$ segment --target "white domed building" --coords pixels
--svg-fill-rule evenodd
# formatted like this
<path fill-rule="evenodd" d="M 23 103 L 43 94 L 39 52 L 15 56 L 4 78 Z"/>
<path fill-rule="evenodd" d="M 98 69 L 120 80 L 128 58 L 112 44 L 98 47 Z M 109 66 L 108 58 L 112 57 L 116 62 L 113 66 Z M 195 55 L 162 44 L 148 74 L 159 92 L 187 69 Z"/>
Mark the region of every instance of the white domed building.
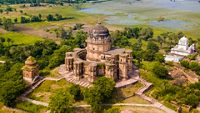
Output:
<path fill-rule="evenodd" d="M 188 41 L 188 40 L 185 36 L 181 38 L 178 43 L 174 48 L 171 48 L 171 50 L 169 54 L 165 56 L 165 61 L 169 61 L 178 62 L 184 58 L 184 57 L 195 53 L 196 52 L 195 47 L 195 46 L 193 43 L 190 47 Z"/>

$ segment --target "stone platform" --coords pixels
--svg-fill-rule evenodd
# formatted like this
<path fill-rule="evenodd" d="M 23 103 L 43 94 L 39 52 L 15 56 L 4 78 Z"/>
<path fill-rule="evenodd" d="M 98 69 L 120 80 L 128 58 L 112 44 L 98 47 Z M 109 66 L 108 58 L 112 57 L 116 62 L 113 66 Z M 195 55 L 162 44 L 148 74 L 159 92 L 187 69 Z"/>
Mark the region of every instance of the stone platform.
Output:
<path fill-rule="evenodd" d="M 117 82 L 115 86 L 117 88 L 125 87 L 129 85 L 135 84 L 138 80 L 134 79 L 135 78 L 130 78 L 130 79 L 122 81 Z"/>
<path fill-rule="evenodd" d="M 68 82 L 82 86 L 87 88 L 92 87 L 92 83 L 88 81 L 89 80 L 83 78 L 79 80 L 78 80 L 74 78 L 73 79 L 73 74 L 72 70 L 71 72 L 66 71 L 65 69 L 65 65 L 61 65 L 58 69 L 59 75 L 60 73 L 62 77 L 63 76 Z M 116 82 L 116 86 L 114 87 L 118 88 L 125 87 L 129 85 L 134 84 L 139 80 L 137 79 L 139 75 L 138 71 L 137 70 L 135 71 L 134 72 L 132 76 L 129 77 L 132 77 L 126 80 Z"/>

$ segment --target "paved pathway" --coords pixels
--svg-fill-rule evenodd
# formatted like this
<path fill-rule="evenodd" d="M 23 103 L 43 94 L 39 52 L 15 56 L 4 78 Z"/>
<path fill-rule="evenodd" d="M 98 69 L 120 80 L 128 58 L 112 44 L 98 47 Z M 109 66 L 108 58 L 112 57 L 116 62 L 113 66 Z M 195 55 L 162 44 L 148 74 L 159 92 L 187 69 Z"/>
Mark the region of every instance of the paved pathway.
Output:
<path fill-rule="evenodd" d="M 150 104 L 142 104 L 128 103 L 117 103 L 115 104 L 102 104 L 105 106 L 128 106 L 143 107 L 152 107 L 160 109 L 166 112 L 167 113 L 177 113 L 175 112 L 171 110 L 170 110 L 164 106 L 158 103 Z M 27 101 L 30 102 L 34 104 L 43 106 L 48 107 L 49 104 L 44 102 L 38 101 L 31 99 L 30 99 L 26 97 L 21 97 L 19 98 L 23 101 Z M 82 105 L 77 105 L 72 107 L 91 107 L 90 105 L 86 104 Z"/>
<path fill-rule="evenodd" d="M 21 97 L 18 98 L 23 101 L 27 101 L 37 105 L 39 105 L 43 106 L 48 107 L 48 103 L 46 103 L 41 101 L 37 101 L 26 97 L 21 96 Z"/>
<path fill-rule="evenodd" d="M 176 112 L 168 108 L 154 99 L 145 95 L 144 92 L 145 92 L 151 88 L 152 84 L 143 79 L 138 76 L 140 75 L 136 76 L 135 77 L 126 83 L 131 84 L 136 82 L 139 81 L 145 86 L 143 87 L 137 91 L 135 93 L 141 97 L 142 98 L 152 103 L 153 104 L 142 104 L 128 103 L 124 103 L 108 104 L 104 104 L 102 105 L 109 106 L 128 106 L 145 107 L 154 107 L 162 110 L 166 112 L 167 113 L 176 113 Z M 67 72 L 63 70 L 65 68 L 61 68 L 59 71 L 61 72 L 62 77 L 56 78 L 51 77 L 47 77 L 43 79 L 42 79 L 32 86 L 23 94 L 18 98 L 22 100 L 23 101 L 27 101 L 37 105 L 40 105 L 48 107 L 48 103 L 43 102 L 34 100 L 26 97 L 29 93 L 30 93 L 36 88 L 43 82 L 46 80 L 49 80 L 58 81 L 64 78 L 68 81 L 73 83 L 81 85 L 82 86 L 89 87 L 93 86 L 90 84 L 86 82 L 88 81 L 80 80 L 78 81 L 72 78 L 73 72 Z M 77 106 L 73 106 L 76 107 L 90 107 L 90 105 L 79 105 Z M 120 87 L 120 83 L 119 86 L 117 87 Z M 50 112 L 49 110 L 48 112 Z"/>
<path fill-rule="evenodd" d="M 45 79 L 42 79 L 35 84 L 29 88 L 28 89 L 28 90 L 23 93 L 22 96 L 24 96 L 24 97 L 31 93 L 34 89 L 36 89 L 39 85 L 45 81 Z"/>
<path fill-rule="evenodd" d="M 137 79 L 145 86 L 134 93 L 138 95 L 139 95 L 139 96 L 145 100 L 146 100 L 152 103 L 151 105 L 153 105 L 153 106 L 166 112 L 167 113 L 177 113 L 175 111 L 167 107 L 160 103 L 156 100 L 153 98 L 146 96 L 144 93 L 150 89 L 152 85 L 152 83 L 150 83 L 145 80 L 141 78 Z"/>
<path fill-rule="evenodd" d="M 0 61 L 0 63 L 4 64 L 6 62 L 4 61 Z"/>

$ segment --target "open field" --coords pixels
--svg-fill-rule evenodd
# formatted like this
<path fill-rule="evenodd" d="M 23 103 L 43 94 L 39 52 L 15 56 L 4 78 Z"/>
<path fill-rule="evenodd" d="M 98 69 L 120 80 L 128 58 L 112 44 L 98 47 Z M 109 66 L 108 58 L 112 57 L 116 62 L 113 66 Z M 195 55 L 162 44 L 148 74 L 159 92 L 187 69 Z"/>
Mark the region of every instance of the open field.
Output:
<path fill-rule="evenodd" d="M 36 105 L 26 101 L 19 101 L 18 103 L 17 101 L 16 108 L 20 109 L 29 113 L 42 113 L 47 112 L 48 108 L 47 108 L 43 106 Z M 19 113 L 24 113 L 22 112 L 21 112 Z"/>
<path fill-rule="evenodd" d="M 64 88 L 68 88 L 72 85 L 65 80 L 61 80 L 57 82 L 55 81 L 46 81 L 44 82 L 29 95 L 28 97 L 39 101 L 48 102 L 50 101 L 50 96 L 54 93 L 59 89 Z"/>
<path fill-rule="evenodd" d="M 42 37 L 34 36 L 21 33 L 12 32 L 8 32 L 4 34 L 0 34 L 0 37 L 4 37 L 5 39 L 10 38 L 13 42 L 13 44 L 18 44 L 16 45 L 23 44 L 32 44 L 38 41 L 40 41 L 44 40 Z"/>
<path fill-rule="evenodd" d="M 111 1 L 93 4 L 86 4 L 82 5 L 83 9 L 79 10 L 72 6 L 67 5 L 63 6 L 56 6 L 36 7 L 28 7 L 28 3 L 25 8 L 21 8 L 20 5 L 11 5 L 18 11 L 14 12 L 4 13 L 0 14 L 1 17 L 17 18 L 20 22 L 20 16 L 26 16 L 30 17 L 32 15 L 37 15 L 41 14 L 43 19 L 49 14 L 60 14 L 64 17 L 74 17 L 71 19 L 67 19 L 67 20 L 47 22 L 47 21 L 31 23 L 24 24 L 19 26 L 23 27 L 27 30 L 21 30 L 17 31 L 26 34 L 30 34 L 31 30 L 26 29 L 32 29 L 33 34 L 37 36 L 47 38 L 51 38 L 55 37 L 55 34 L 50 34 L 44 31 L 45 29 L 62 26 L 67 28 L 71 27 L 76 23 L 82 23 L 86 25 L 86 27 L 96 24 L 99 21 L 104 23 L 111 31 L 120 30 L 125 27 L 130 26 L 149 26 L 153 27 L 154 31 L 154 35 L 155 37 L 164 32 L 171 31 L 175 32 L 182 31 L 186 34 L 186 36 L 190 37 L 197 40 L 200 36 L 199 29 L 200 31 L 200 14 L 199 9 L 196 4 L 191 8 L 195 1 L 188 2 L 187 0 L 183 1 L 179 1 L 175 3 L 171 3 L 171 2 L 167 0 L 161 1 L 160 0 L 151 2 L 149 0 L 145 0 L 142 2 L 136 2 L 135 0 L 129 1 L 131 0 L 114 0 L 116 1 Z M 158 19 L 160 18 L 164 18 L 164 21 L 159 22 Z M 24 13 L 20 13 L 21 10 Z M 190 5 L 184 5 L 189 4 Z"/>

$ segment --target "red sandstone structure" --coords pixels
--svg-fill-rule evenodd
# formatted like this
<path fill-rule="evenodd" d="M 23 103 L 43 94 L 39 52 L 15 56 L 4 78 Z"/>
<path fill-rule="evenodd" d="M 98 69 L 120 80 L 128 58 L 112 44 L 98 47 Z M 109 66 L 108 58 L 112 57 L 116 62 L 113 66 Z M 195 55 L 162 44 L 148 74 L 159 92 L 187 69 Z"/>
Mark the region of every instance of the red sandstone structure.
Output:
<path fill-rule="evenodd" d="M 92 82 L 99 76 L 103 75 L 116 81 L 120 81 L 127 80 L 133 72 L 132 55 L 131 56 L 132 51 L 130 50 L 125 49 L 121 48 L 112 48 L 111 44 L 111 40 L 110 36 L 109 31 L 107 28 L 100 24 L 97 24 L 97 25 L 90 29 L 89 31 L 89 35 L 86 41 L 87 45 L 87 47 L 83 49 L 79 48 L 75 48 L 73 52 L 67 52 L 66 54 L 65 63 L 65 67 L 66 71 L 73 72 L 73 78 L 78 80 L 83 79 L 88 80 L 86 81 Z"/>
<path fill-rule="evenodd" d="M 39 74 L 38 73 L 38 66 L 36 61 L 35 58 L 30 56 L 30 58 L 29 56 L 25 62 L 25 67 L 24 65 L 22 69 L 23 71 L 23 79 L 28 82 L 31 83 L 33 83 L 36 78 L 37 78 Z"/>

